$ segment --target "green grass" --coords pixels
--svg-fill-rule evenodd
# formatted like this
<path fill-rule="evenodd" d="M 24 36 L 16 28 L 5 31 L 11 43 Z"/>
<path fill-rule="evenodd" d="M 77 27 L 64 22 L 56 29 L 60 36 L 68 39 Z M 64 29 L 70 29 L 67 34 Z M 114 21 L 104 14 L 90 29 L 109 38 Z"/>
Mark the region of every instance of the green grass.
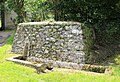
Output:
<path fill-rule="evenodd" d="M 113 75 L 96 75 L 88 74 L 78 73 L 62 72 L 64 71 L 56 72 L 58 71 L 51 72 L 44 74 L 39 74 L 39 75 L 35 73 L 35 69 L 31 68 L 21 65 L 15 64 L 16 63 L 6 61 L 5 58 L 7 58 L 15 55 L 17 54 L 10 54 L 12 42 L 13 42 L 13 36 L 11 37 L 6 41 L 6 45 L 5 45 L 1 47 L 0 48 L 0 82 L 120 82 L 120 66 L 113 66 L 114 70 L 113 71 Z"/>

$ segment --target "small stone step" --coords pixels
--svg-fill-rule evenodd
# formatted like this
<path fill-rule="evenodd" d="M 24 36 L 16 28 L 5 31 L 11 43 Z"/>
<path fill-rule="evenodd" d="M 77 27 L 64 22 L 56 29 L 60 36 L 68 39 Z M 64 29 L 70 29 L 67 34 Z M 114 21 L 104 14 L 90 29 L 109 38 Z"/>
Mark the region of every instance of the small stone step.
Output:
<path fill-rule="evenodd" d="M 0 47 L 4 45 L 4 43 L 0 43 Z"/>
<path fill-rule="evenodd" d="M 4 31 L 0 32 L 0 46 L 3 46 L 5 43 L 6 39 L 7 39 L 14 33 L 10 32 L 7 32 Z"/>
<path fill-rule="evenodd" d="M 9 35 L 5 37 L 1 36 L 0 37 L 0 46 L 3 46 L 5 43 L 6 39 L 10 37 L 12 35 Z"/>
<path fill-rule="evenodd" d="M 3 36 L 0 36 L 0 40 L 2 37 Z"/>
<path fill-rule="evenodd" d="M 4 37 L 0 38 L 0 44 L 3 44 L 5 42 L 6 38 L 2 38 Z"/>

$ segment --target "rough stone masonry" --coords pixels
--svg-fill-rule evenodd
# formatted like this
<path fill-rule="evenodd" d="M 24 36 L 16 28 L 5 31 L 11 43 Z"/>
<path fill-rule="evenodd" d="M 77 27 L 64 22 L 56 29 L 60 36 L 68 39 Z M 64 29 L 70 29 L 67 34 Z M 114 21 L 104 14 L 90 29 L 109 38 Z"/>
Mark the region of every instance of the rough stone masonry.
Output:
<path fill-rule="evenodd" d="M 18 25 L 14 40 L 13 46 L 12 48 L 12 52 L 22 54 L 24 50 L 24 47 L 27 43 L 28 45 L 28 52 L 27 56 L 30 57 L 35 57 L 48 60 L 57 61 L 66 62 L 71 63 L 84 64 L 85 60 L 84 43 L 83 34 L 84 36 L 83 31 L 81 27 L 81 23 L 75 22 L 32 22 L 28 23 L 22 23 Z"/>

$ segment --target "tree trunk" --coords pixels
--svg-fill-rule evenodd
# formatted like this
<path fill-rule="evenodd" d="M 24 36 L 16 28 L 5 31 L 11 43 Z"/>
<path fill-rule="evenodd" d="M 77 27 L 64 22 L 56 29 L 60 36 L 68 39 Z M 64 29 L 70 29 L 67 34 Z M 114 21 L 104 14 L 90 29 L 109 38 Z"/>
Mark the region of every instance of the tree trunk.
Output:
<path fill-rule="evenodd" d="M 55 21 L 61 21 L 61 9 L 62 8 L 58 7 L 54 9 L 54 17 Z M 53 4 L 56 6 L 60 6 L 61 0 L 53 0 Z"/>
<path fill-rule="evenodd" d="M 3 31 L 1 30 L 5 30 L 5 14 L 4 3 L 2 3 L 1 8 L 1 26 L 0 30 Z"/>

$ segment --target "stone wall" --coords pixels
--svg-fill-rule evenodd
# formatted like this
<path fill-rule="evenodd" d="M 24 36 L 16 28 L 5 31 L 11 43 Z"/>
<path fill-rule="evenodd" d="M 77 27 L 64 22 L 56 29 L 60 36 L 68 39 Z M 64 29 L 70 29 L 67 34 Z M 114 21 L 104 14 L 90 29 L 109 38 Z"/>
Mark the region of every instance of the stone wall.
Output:
<path fill-rule="evenodd" d="M 29 23 L 22 23 L 18 25 L 14 40 L 13 46 L 12 48 L 12 52 L 17 53 L 23 54 L 24 50 L 24 48 L 26 45 L 26 43 L 28 47 L 27 56 L 31 57 L 31 56 L 48 60 L 59 61 L 66 62 L 70 62 L 79 64 L 83 64 L 85 59 L 84 56 L 85 58 L 84 46 L 83 31 L 80 23 L 74 22 L 33 22 Z"/>
<path fill-rule="evenodd" d="M 5 14 L 5 25 L 6 29 L 15 29 L 16 28 L 15 24 L 15 20 L 17 16 L 17 15 L 13 10 L 10 12 L 6 11 Z M 13 21 L 14 21 L 14 22 L 13 23 Z"/>

